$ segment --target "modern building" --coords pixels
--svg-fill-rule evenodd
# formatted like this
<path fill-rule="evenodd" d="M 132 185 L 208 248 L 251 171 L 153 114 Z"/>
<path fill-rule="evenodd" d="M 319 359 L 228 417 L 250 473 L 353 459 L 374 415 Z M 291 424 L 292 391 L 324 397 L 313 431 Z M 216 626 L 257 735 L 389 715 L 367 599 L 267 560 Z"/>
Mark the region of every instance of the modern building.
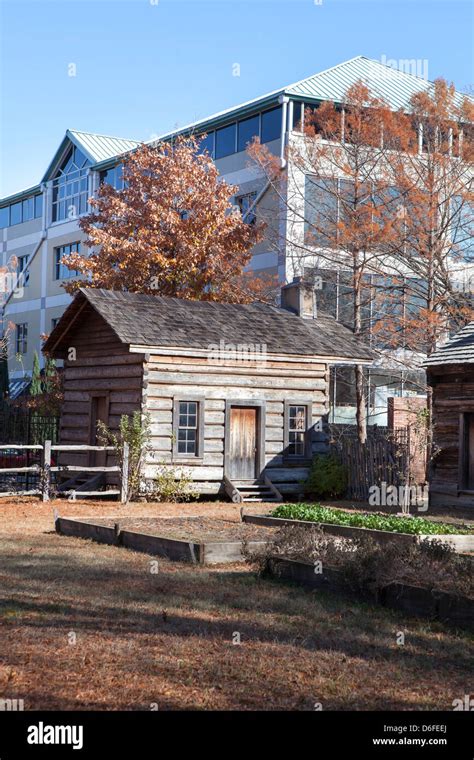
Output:
<path fill-rule="evenodd" d="M 11 381 L 20 388 L 32 366 L 34 350 L 40 354 L 41 335 L 49 334 L 70 301 L 62 285 L 75 274 L 61 264 L 61 259 L 70 252 L 80 249 L 83 238 L 78 226 L 78 217 L 87 212 L 89 199 L 103 180 L 119 187 L 121 181 L 120 160 L 123 155 L 138 145 L 137 141 L 68 130 L 45 174 L 37 185 L 0 201 L 0 237 L 4 267 L 10 272 L 13 267 L 20 276 L 19 286 L 11 289 L 11 273 L 5 277 L 4 319 L 9 328 L 9 368 Z M 288 242 L 291 233 L 289 216 L 284 200 L 273 192 L 262 174 L 249 160 L 246 148 L 256 135 L 281 159 L 282 171 L 290 172 L 285 163 L 285 148 L 302 130 L 307 109 L 316 107 L 323 101 L 342 103 L 347 89 L 358 81 L 363 80 L 373 93 L 381 97 L 394 109 L 408 107 L 410 98 L 415 92 L 433 87 L 430 82 L 412 74 L 364 57 L 359 56 L 296 83 L 161 136 L 165 141 L 179 134 L 207 134 L 203 145 L 214 159 L 220 173 L 227 181 L 239 188 L 234 200 L 250 224 L 256 211 L 269 223 L 267 238 L 254 248 L 251 268 L 260 276 L 276 276 L 280 284 L 292 282 L 295 276 L 305 275 L 306 264 L 294 256 Z M 369 395 L 373 420 L 384 425 L 387 395 L 418 392 L 410 370 L 400 379 L 400 374 L 382 367 L 369 379 L 373 393 Z M 341 394 L 347 393 L 347 399 L 341 403 L 348 413 L 339 419 L 352 421 L 354 408 L 350 381 L 340 384 Z M 344 292 L 344 284 L 338 281 L 337 287 L 330 286 L 337 299 L 325 304 L 335 316 L 339 316 L 339 296 Z M 339 394 L 334 384 L 334 400 Z"/>

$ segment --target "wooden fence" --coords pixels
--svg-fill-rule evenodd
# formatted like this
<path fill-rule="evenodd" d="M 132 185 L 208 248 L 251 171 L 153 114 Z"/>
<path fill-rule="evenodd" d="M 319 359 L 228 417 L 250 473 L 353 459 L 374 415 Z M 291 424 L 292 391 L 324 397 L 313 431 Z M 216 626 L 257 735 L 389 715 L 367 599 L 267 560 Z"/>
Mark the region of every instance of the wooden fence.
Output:
<path fill-rule="evenodd" d="M 413 448 L 415 443 L 413 433 L 409 427 L 392 430 L 385 428 L 368 429 L 367 440 L 365 444 L 360 444 L 354 426 L 330 425 L 331 439 L 331 449 L 345 466 L 348 478 L 347 497 L 351 498 L 365 500 L 369 499 L 369 488 L 374 485 L 380 486 L 383 482 L 389 486 L 416 485 L 412 480 L 412 464 Z"/>
<path fill-rule="evenodd" d="M 94 491 L 84 491 L 72 488 L 69 490 L 61 491 L 61 495 L 99 496 L 108 495 L 119 495 L 123 504 L 127 501 L 128 495 L 129 463 L 129 446 L 125 443 L 123 447 L 123 458 L 121 466 L 55 465 L 53 461 L 53 452 L 114 452 L 115 448 L 108 446 L 68 445 L 55 444 L 50 440 L 46 440 L 43 445 L 39 444 L 26 445 L 22 444 L 16 444 L 0 445 L 0 462 L 2 462 L 3 453 L 7 452 L 10 457 L 13 450 L 21 453 L 16 455 L 17 461 L 24 455 L 28 456 L 32 451 L 41 460 L 32 463 L 21 461 L 5 467 L 0 467 L 0 481 L 8 474 L 36 476 L 36 487 L 28 488 L 19 488 L 9 491 L 0 491 L 0 496 L 37 495 L 41 496 L 43 501 L 49 501 L 53 488 L 53 473 L 68 475 L 76 473 L 99 473 L 116 472 L 120 473 L 120 490 Z"/>

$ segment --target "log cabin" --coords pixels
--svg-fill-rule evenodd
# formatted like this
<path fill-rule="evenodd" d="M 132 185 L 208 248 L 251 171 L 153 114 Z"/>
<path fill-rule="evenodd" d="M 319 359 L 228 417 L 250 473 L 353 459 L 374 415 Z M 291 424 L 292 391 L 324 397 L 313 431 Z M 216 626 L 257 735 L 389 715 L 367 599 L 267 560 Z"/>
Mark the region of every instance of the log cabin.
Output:
<path fill-rule="evenodd" d="M 432 390 L 433 426 L 433 437 L 434 457 L 431 464 L 429 505 L 460 506 L 474 506 L 474 322 L 471 322 L 445 344 L 425 360 L 424 365 L 427 371 L 427 381 Z"/>
<path fill-rule="evenodd" d="M 150 417 L 152 451 L 145 468 L 145 479 L 152 480 L 160 466 L 188 473 L 198 494 L 228 495 L 235 501 L 280 499 L 282 493 L 301 490 L 301 480 L 306 477 L 313 454 L 326 451 L 327 437 L 324 422 L 329 400 L 329 368 L 331 364 L 371 364 L 372 351 L 332 317 L 317 314 L 314 290 L 298 279 L 282 289 L 282 308 L 261 303 L 243 305 L 207 302 L 86 288 L 80 289 L 43 346 L 45 353 L 64 362 L 64 399 L 60 427 L 60 443 L 96 445 L 98 420 L 102 420 L 112 430 L 117 430 L 121 415 L 130 415 L 137 410 Z M 91 466 L 90 453 L 68 454 L 68 464 Z"/>

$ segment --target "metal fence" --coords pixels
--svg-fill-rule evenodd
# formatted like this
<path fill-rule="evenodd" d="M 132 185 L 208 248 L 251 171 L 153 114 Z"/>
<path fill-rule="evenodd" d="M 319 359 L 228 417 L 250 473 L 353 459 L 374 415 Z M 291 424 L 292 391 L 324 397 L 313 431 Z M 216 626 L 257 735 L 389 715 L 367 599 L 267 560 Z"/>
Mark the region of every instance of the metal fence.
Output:
<path fill-rule="evenodd" d="M 40 415 L 38 412 L 11 407 L 5 407 L 0 410 L 0 444 L 4 445 L 9 444 L 36 445 L 41 444 L 46 440 L 50 440 L 54 443 L 57 443 L 59 438 L 59 416 L 49 415 L 50 416 Z"/>

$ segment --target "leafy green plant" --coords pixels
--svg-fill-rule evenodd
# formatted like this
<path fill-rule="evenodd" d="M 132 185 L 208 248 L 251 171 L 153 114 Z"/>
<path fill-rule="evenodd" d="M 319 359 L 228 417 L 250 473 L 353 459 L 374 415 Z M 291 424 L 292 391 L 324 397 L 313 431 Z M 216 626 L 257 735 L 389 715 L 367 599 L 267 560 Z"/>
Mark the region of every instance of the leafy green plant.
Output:
<path fill-rule="evenodd" d="M 347 487 L 347 477 L 345 467 L 333 453 L 326 455 L 317 455 L 313 460 L 308 477 L 304 485 L 305 492 L 309 495 L 313 495 L 320 498 L 337 498 L 344 495 Z"/>
<path fill-rule="evenodd" d="M 460 534 L 471 534 L 473 529 L 460 527 L 433 521 L 418 517 L 400 517 L 375 513 L 362 513 L 348 512 L 338 509 L 323 506 L 319 504 L 284 504 L 277 507 L 271 512 L 272 516 L 318 523 L 323 523 L 387 531 L 399 533 L 439 535 Z"/>
<path fill-rule="evenodd" d="M 161 502 L 186 502 L 197 496 L 192 485 L 192 477 L 186 470 L 174 468 L 163 462 L 158 467 L 158 471 L 150 485 L 148 485 L 148 494 L 155 500 Z"/>

